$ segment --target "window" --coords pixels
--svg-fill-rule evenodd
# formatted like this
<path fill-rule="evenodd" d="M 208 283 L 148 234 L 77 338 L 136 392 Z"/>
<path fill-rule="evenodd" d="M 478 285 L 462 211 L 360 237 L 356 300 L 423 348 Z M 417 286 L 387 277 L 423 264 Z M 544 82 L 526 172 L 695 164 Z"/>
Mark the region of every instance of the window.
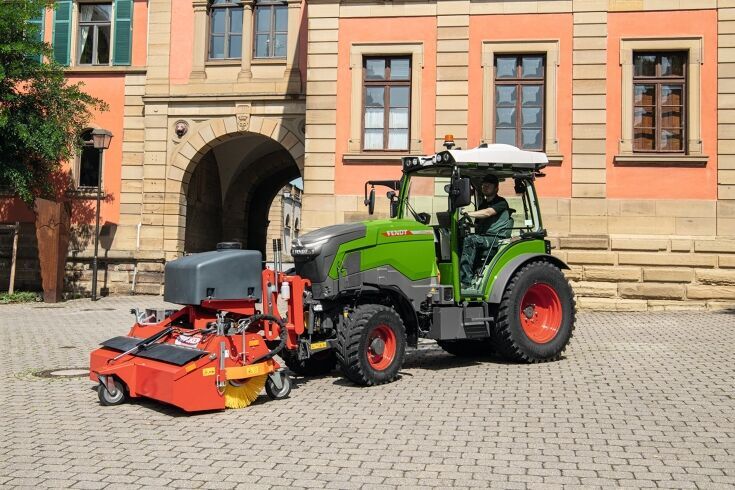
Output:
<path fill-rule="evenodd" d="M 409 57 L 365 57 L 363 68 L 363 126 L 363 150 L 397 150 L 404 151 L 409 149 L 409 134 L 411 78 L 411 61 Z"/>
<path fill-rule="evenodd" d="M 527 150 L 544 150 L 544 100 L 545 56 L 541 54 L 522 54 L 520 55 L 496 55 L 495 60 L 495 70 L 494 83 L 495 89 L 494 106 L 495 129 L 494 142 L 512 145 Z"/>
<path fill-rule="evenodd" d="M 686 52 L 634 52 L 633 60 L 633 150 L 639 152 L 685 152 L 685 113 L 686 73 Z"/>
<path fill-rule="evenodd" d="M 78 65 L 109 65 L 110 57 L 112 12 L 112 4 L 79 4 L 78 52 Z"/>
<path fill-rule="evenodd" d="M 287 5 L 279 2 L 258 2 L 255 6 L 255 25 L 254 58 L 286 58 L 287 40 L 288 12 Z"/>
<path fill-rule="evenodd" d="M 211 0 L 210 5 L 210 30 L 209 59 L 213 60 L 226 59 L 240 59 L 242 54 L 243 7 L 240 3 L 234 0 Z"/>
<path fill-rule="evenodd" d="M 79 163 L 77 175 L 78 181 L 78 187 L 82 188 L 97 187 L 99 180 L 99 174 L 101 166 L 100 151 L 94 148 L 92 137 L 92 130 L 88 129 L 83 132 L 81 137 L 83 145 L 79 159 Z"/>

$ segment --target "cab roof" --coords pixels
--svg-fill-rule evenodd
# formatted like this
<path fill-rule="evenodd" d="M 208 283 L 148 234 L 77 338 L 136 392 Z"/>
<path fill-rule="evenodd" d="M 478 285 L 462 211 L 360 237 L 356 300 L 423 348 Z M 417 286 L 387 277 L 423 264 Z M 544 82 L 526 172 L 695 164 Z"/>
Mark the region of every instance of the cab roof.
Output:
<path fill-rule="evenodd" d="M 404 172 L 411 173 L 417 172 L 422 175 L 446 176 L 451 175 L 451 169 L 455 166 L 463 170 L 467 175 L 492 173 L 504 177 L 508 177 L 520 174 L 536 174 L 548 164 L 548 159 L 545 153 L 533 151 L 526 151 L 510 145 L 502 144 L 490 144 L 467 150 L 445 150 L 426 157 L 406 157 L 402 158 Z"/>

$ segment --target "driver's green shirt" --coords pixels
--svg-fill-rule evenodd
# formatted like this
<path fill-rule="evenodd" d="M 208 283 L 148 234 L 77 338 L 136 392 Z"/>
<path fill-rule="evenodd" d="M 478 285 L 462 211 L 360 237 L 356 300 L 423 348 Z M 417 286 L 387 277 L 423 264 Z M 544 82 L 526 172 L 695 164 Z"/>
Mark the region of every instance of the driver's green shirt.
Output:
<path fill-rule="evenodd" d="M 475 234 L 482 235 L 486 234 L 493 224 L 499 219 L 502 212 L 509 209 L 508 202 L 503 198 L 497 195 L 489 201 L 484 198 L 477 210 L 491 208 L 495 210 L 496 214 L 487 218 L 475 218 Z"/>

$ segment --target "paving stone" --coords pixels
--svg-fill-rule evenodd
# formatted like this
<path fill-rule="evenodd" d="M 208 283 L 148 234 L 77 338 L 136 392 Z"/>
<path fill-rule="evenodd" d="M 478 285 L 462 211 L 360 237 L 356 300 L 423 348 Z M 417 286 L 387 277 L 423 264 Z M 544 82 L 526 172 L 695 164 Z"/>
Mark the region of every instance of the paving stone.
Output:
<path fill-rule="evenodd" d="M 459 359 L 446 354 L 431 341 L 421 341 L 417 350 L 409 349 L 400 381 L 363 390 L 345 381 L 336 373 L 311 379 L 298 378 L 289 400 L 259 402 L 247 409 L 191 415 L 146 399 L 117 407 L 101 407 L 89 379 L 48 380 L 31 376 L 32 370 L 87 366 L 89 352 L 105 339 L 128 332 L 132 306 L 165 307 L 158 297 L 116 297 L 63 303 L 0 306 L 0 405 L 3 411 L 0 427 L 5 442 L 0 450 L 0 485 L 10 487 L 127 488 L 380 488 L 419 487 L 458 488 L 595 488 L 599 487 L 730 488 L 735 485 L 735 401 L 730 394 L 735 367 L 731 346 L 735 343 L 735 315 L 731 312 L 580 312 L 573 340 L 559 362 L 535 365 L 506 364 L 495 358 Z"/>

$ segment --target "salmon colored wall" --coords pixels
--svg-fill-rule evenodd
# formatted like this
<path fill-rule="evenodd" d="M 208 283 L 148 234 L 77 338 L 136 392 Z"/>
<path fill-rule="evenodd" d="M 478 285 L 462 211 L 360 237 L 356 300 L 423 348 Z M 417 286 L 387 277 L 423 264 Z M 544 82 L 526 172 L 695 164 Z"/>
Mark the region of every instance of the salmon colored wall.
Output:
<path fill-rule="evenodd" d="M 171 50 L 169 64 L 169 73 L 171 84 L 176 85 L 187 83 L 192 69 L 193 45 L 194 12 L 192 2 L 185 1 L 177 2 L 176 8 L 172 8 L 171 31 Z"/>
<path fill-rule="evenodd" d="M 109 107 L 108 111 L 101 113 L 97 112 L 93 113 L 90 123 L 90 127 L 99 127 L 110 130 L 113 134 L 109 149 L 104 152 L 103 188 L 105 193 L 110 196 L 107 201 L 102 203 L 101 210 L 101 225 L 107 221 L 115 223 L 119 222 L 121 179 L 122 143 L 124 138 L 123 131 L 124 93 L 125 82 L 124 75 L 115 75 L 104 74 L 98 75 L 88 74 L 68 77 L 70 83 L 83 82 L 84 86 L 83 90 L 92 95 L 105 101 Z M 90 206 L 96 206 L 94 202 L 90 201 Z"/>
<path fill-rule="evenodd" d="M 482 45 L 483 41 L 559 40 L 559 65 L 557 69 L 557 136 L 559 143 L 559 151 L 564 157 L 561 167 L 547 167 L 544 171 L 547 176 L 538 180 L 539 195 L 547 197 L 571 197 L 571 192 L 572 90 L 572 59 L 573 19 L 572 14 L 534 14 L 532 15 L 492 15 L 474 16 L 470 18 L 469 89 L 469 110 L 468 147 L 475 147 L 481 142 L 483 123 L 483 90 Z"/>
<path fill-rule="evenodd" d="M 607 121 L 607 197 L 614 198 L 689 199 L 717 199 L 717 12 L 713 10 L 698 11 L 614 13 L 608 14 Z M 620 167 L 614 165 L 613 160 L 619 149 L 618 144 L 621 137 L 621 72 L 619 50 L 621 38 L 692 36 L 702 36 L 704 51 L 701 69 L 701 131 L 704 154 L 710 156 L 705 168 L 647 167 Z"/>
<path fill-rule="evenodd" d="M 359 195 L 363 193 L 364 182 L 371 179 L 396 179 L 401 177 L 401 164 L 397 158 L 395 164 L 346 164 L 341 160 L 347 151 L 350 128 L 351 103 L 352 89 L 351 84 L 352 74 L 350 68 L 350 47 L 353 42 L 375 42 L 422 41 L 424 52 L 424 66 L 422 74 L 421 138 L 423 142 L 423 154 L 435 153 L 434 147 L 436 64 L 436 18 L 418 17 L 405 18 L 340 19 L 339 30 L 336 133 L 335 193 L 342 195 Z M 359 107 L 354 110 L 360 111 Z"/>
<path fill-rule="evenodd" d="M 133 23 L 133 35 L 132 58 L 132 65 L 138 67 L 147 65 L 147 44 L 148 22 L 148 0 L 134 0 Z"/>

